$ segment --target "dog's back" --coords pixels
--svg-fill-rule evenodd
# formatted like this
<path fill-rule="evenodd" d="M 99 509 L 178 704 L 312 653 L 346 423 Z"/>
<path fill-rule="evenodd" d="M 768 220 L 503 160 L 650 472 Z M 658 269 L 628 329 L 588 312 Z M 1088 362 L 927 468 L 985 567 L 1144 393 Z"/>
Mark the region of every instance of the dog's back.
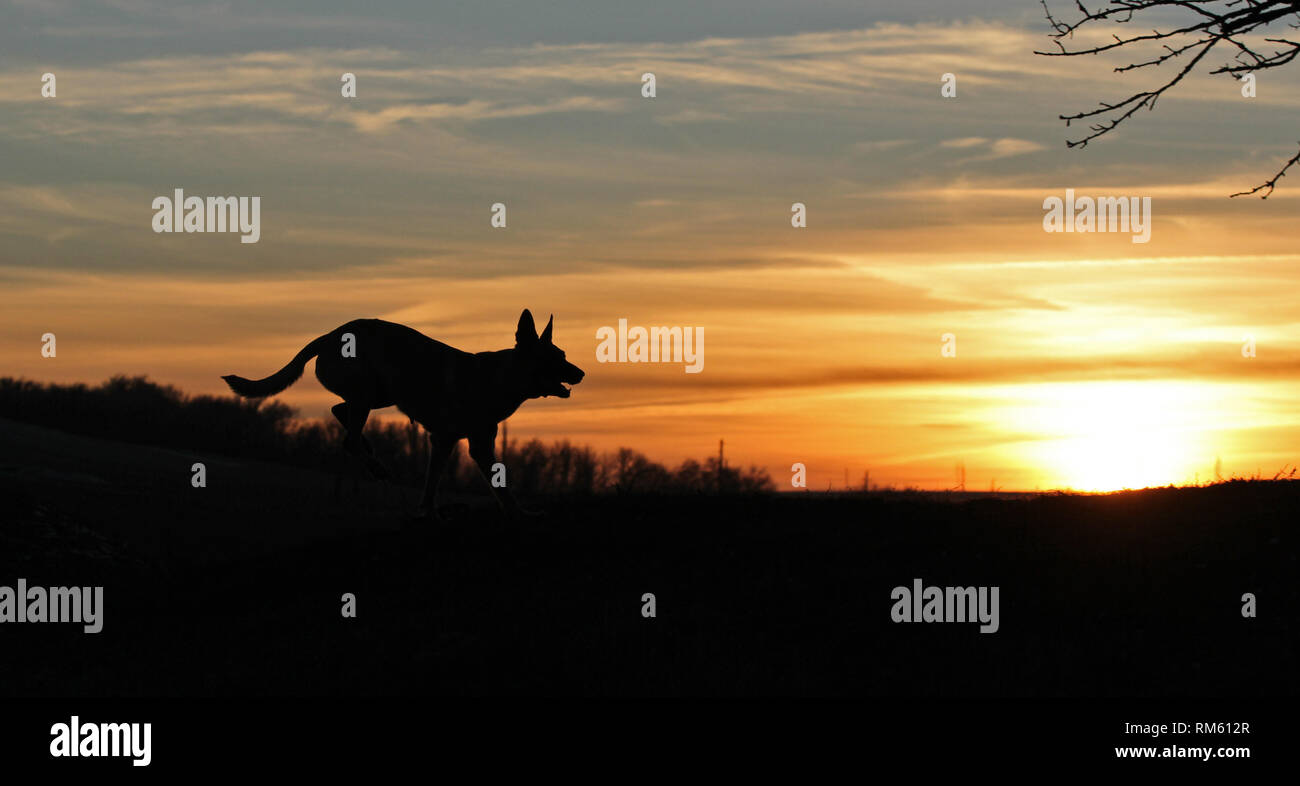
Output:
<path fill-rule="evenodd" d="M 463 372 L 456 372 L 472 364 L 472 355 L 435 340 L 407 326 L 376 319 L 359 319 L 344 324 L 322 337 L 325 348 L 317 358 L 315 372 L 322 385 L 345 400 L 373 409 L 396 405 L 404 407 L 417 401 L 447 393 L 448 382 L 463 378 Z"/>

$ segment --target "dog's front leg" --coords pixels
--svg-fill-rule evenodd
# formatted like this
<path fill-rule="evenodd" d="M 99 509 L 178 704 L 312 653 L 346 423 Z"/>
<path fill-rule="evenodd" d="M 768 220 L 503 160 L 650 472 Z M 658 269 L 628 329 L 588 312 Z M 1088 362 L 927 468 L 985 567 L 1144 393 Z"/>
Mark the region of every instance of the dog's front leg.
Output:
<path fill-rule="evenodd" d="M 499 505 L 507 517 L 532 516 L 539 514 L 519 506 L 508 486 L 498 486 L 492 482 L 496 460 L 494 451 L 497 432 L 495 424 L 490 431 L 486 430 L 477 434 L 471 434 L 469 438 L 469 449 L 471 457 L 488 483 Z"/>

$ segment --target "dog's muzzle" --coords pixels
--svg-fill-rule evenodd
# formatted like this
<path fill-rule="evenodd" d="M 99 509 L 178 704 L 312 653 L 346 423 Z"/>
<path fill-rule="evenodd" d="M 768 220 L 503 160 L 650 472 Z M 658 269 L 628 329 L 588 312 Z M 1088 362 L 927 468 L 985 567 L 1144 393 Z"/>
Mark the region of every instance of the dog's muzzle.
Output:
<path fill-rule="evenodd" d="M 552 390 L 544 395 L 551 395 L 562 398 L 568 398 L 571 394 L 571 386 L 580 383 L 586 374 L 576 367 L 573 367 L 573 373 L 569 375 L 567 379 L 557 380 Z"/>

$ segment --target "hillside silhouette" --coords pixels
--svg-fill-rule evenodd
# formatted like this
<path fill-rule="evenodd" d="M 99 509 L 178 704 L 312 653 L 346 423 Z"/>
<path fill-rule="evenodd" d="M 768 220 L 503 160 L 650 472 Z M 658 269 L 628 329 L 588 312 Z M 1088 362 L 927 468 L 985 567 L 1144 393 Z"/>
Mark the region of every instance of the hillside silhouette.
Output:
<path fill-rule="evenodd" d="M 105 586 L 105 631 L 91 636 L 65 625 L 12 626 L 0 651 L 1 696 L 515 695 L 1148 696 L 1295 696 L 1300 690 L 1294 659 L 1298 602 L 1295 524 L 1300 518 L 1300 481 L 1243 481 L 1102 495 L 1047 494 L 973 499 L 929 494 L 741 494 L 623 493 L 592 483 L 595 493 L 539 492 L 546 518 L 507 523 L 481 494 L 452 495 L 454 512 L 441 527 L 406 527 L 417 489 L 366 481 L 338 495 L 335 467 L 309 465 L 316 438 L 332 451 L 324 425 L 301 439 L 286 407 L 187 397 L 139 380 L 120 379 L 96 388 L 5 382 L 0 389 L 0 583 Z M 907 625 L 891 621 L 891 589 L 920 578 L 928 584 L 1001 587 L 1001 628 L 990 636 L 969 625 Z M 189 484 L 194 460 L 208 464 L 207 488 Z M 340 616 L 342 593 L 356 594 L 357 618 Z M 1242 594 L 1258 597 L 1258 617 L 1242 617 Z M 643 617 L 644 593 L 657 597 L 657 616 Z"/>

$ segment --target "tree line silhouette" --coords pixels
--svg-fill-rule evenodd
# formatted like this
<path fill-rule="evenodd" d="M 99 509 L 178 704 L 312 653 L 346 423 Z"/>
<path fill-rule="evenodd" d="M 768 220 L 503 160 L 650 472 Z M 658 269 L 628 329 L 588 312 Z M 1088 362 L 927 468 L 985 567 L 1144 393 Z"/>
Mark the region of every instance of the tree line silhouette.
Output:
<path fill-rule="evenodd" d="M 155 383 L 142 376 L 118 375 L 99 385 L 47 383 L 6 377 L 0 379 L 0 417 L 103 439 L 267 461 L 332 472 L 362 471 L 342 449 L 343 429 L 335 419 L 298 419 L 296 409 L 276 400 L 244 400 L 229 396 L 189 395 L 172 386 Z M 524 494 L 752 494 L 775 489 L 766 469 L 730 467 L 718 456 L 701 461 L 687 459 L 674 469 L 665 466 L 628 447 L 604 453 L 563 440 L 548 445 L 534 438 L 521 445 L 510 442 L 497 451 L 512 489 Z M 364 429 L 377 457 L 389 468 L 394 483 L 415 486 L 422 484 L 428 458 L 428 442 L 417 424 L 374 420 Z M 443 482 L 459 490 L 485 482 L 466 454 L 462 443 Z"/>

